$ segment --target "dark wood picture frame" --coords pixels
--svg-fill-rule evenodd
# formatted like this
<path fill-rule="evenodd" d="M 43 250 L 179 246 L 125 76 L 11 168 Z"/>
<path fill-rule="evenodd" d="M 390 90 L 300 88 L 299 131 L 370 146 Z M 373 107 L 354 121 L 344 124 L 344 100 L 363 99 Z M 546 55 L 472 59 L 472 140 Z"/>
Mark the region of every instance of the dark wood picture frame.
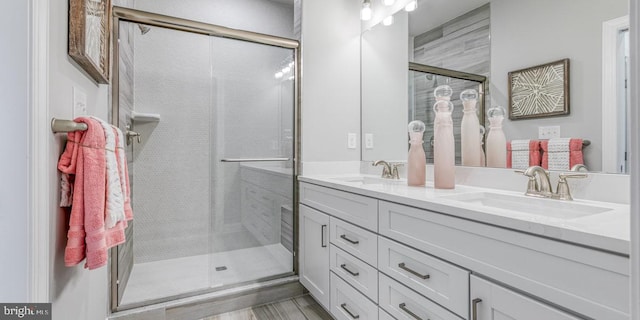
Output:
<path fill-rule="evenodd" d="M 546 117 L 568 115 L 570 112 L 570 96 L 569 85 L 570 77 L 569 58 L 510 72 L 508 73 L 509 119 L 514 120 Z"/>
<path fill-rule="evenodd" d="M 101 84 L 108 84 L 110 76 L 110 46 L 111 20 L 111 0 L 69 0 L 68 54 L 75 61 L 97 82 Z"/>

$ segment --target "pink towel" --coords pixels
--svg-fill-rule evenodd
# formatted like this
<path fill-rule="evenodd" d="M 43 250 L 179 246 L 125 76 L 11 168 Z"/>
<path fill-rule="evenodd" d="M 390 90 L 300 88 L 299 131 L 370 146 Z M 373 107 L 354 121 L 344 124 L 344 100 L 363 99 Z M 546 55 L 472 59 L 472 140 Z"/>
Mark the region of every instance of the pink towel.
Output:
<path fill-rule="evenodd" d="M 578 138 L 560 138 L 558 139 L 552 139 L 545 141 L 541 141 L 541 146 L 543 151 L 542 162 L 542 167 L 551 170 L 570 170 L 575 164 L 584 164 L 583 151 L 582 153 L 583 144 L 583 140 Z"/>
<path fill-rule="evenodd" d="M 524 169 L 529 166 L 537 166 L 541 165 L 540 141 L 536 140 L 513 140 L 513 144 L 511 140 L 507 142 L 507 168 L 511 168 Z M 523 167 L 522 165 L 518 166 L 514 166 L 514 153 L 520 153 L 524 152 L 528 153 L 528 158 L 527 165 Z M 514 148 L 514 143 L 518 145 L 525 145 L 525 148 Z M 518 142 L 526 142 L 524 144 Z"/>
<path fill-rule="evenodd" d="M 75 176 L 68 181 L 73 181 L 73 195 L 71 213 L 65 251 L 65 265 L 70 266 L 76 265 L 86 258 L 85 268 L 94 269 L 106 265 L 108 258 L 107 250 L 125 241 L 124 230 L 128 222 L 122 221 L 117 223 L 113 228 L 105 230 L 105 221 L 106 181 L 105 137 L 103 129 L 97 121 L 86 117 L 82 117 L 74 120 L 88 125 L 87 131 L 77 131 L 68 133 L 68 141 L 64 151 L 58 163 L 58 168 L 62 173 Z"/>

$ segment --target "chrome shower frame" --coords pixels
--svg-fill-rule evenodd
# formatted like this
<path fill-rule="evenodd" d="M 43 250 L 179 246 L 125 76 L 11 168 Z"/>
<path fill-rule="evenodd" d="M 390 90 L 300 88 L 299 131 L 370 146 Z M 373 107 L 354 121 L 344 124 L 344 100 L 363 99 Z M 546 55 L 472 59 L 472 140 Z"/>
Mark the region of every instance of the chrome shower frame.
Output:
<path fill-rule="evenodd" d="M 114 6 L 112 10 L 112 55 L 111 66 L 112 70 L 111 89 L 111 102 L 112 106 L 111 121 L 115 126 L 119 126 L 119 32 L 120 22 L 128 22 L 210 36 L 226 38 L 267 45 L 293 50 L 295 62 L 294 95 L 294 115 L 293 170 L 293 202 L 294 206 L 293 219 L 293 268 L 292 273 L 263 279 L 262 282 L 276 282 L 281 279 L 281 286 L 290 288 L 292 283 L 291 279 L 285 279 L 298 274 L 298 240 L 299 184 L 297 178 L 301 168 L 301 154 L 300 133 L 301 119 L 300 115 L 301 71 L 301 51 L 299 41 L 291 39 L 253 32 L 229 28 L 221 26 L 127 8 Z M 164 301 L 146 301 L 140 304 L 122 307 L 118 306 L 118 285 L 117 281 L 118 261 L 118 247 L 111 249 L 109 254 L 111 311 L 115 312 L 144 306 Z M 234 295 L 238 295 L 237 287 L 247 285 L 247 282 L 237 285 L 186 294 L 173 298 L 177 299 L 186 298 L 196 295 L 232 289 Z M 255 292 L 268 291 L 267 287 L 263 289 L 253 285 L 251 290 Z"/>

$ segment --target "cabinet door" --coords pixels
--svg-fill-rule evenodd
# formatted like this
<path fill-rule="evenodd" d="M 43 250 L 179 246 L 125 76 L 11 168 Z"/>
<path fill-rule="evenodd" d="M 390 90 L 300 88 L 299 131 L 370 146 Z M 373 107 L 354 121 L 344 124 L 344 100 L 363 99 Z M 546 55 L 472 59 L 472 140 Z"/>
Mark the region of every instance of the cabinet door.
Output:
<path fill-rule="evenodd" d="M 575 320 L 579 320 L 580 318 L 572 316 L 553 307 L 524 296 L 515 292 L 498 285 L 472 275 L 471 278 L 471 320 Z"/>
<path fill-rule="evenodd" d="M 329 310 L 329 272 L 330 268 L 329 255 L 329 216 L 323 213 L 308 207 L 304 205 L 300 205 L 299 234 L 299 268 L 300 282 L 310 293 L 325 309 Z"/>

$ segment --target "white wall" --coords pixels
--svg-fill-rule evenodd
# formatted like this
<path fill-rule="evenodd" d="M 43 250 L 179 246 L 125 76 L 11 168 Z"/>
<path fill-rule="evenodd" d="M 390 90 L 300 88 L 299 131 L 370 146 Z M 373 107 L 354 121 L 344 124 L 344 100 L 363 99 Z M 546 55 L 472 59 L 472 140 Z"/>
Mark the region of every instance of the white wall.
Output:
<path fill-rule="evenodd" d="M 50 140 L 49 173 L 48 171 L 51 193 L 49 199 L 42 199 L 49 202 L 51 222 L 50 247 L 51 253 L 50 300 L 53 304 L 53 318 L 57 320 L 78 319 L 105 319 L 108 308 L 108 281 L 107 266 L 90 272 L 82 267 L 85 262 L 73 267 L 65 267 L 64 262 L 64 248 L 66 244 L 66 233 L 68 226 L 68 214 L 59 208 L 59 177 L 57 169 L 57 161 L 63 149 L 63 134 L 52 135 Z M 49 39 L 49 116 L 64 119 L 72 119 L 72 85 L 82 89 L 87 95 L 87 113 L 106 119 L 108 103 L 108 86 L 96 84 L 74 64 L 67 54 L 67 32 L 68 0 L 52 0 L 50 4 Z"/>
<path fill-rule="evenodd" d="M 602 42 L 602 22 L 628 14 L 628 0 L 587 0 L 578 2 L 570 0 L 492 0 L 491 5 L 491 91 L 492 105 L 508 106 L 507 72 L 566 58 L 570 58 L 570 98 L 571 112 L 569 116 L 537 119 L 531 120 L 505 121 L 504 129 L 508 139 L 523 139 L 536 138 L 538 134 L 538 126 L 561 126 L 561 136 L 566 137 L 577 137 L 591 140 L 592 144 L 585 149 L 586 163 L 590 170 L 597 171 L 601 170 L 601 154 L 602 134 L 601 130 Z"/>
<path fill-rule="evenodd" d="M 401 10 L 394 15 L 394 23 L 389 26 L 379 24 L 363 33 L 361 46 L 362 72 L 361 82 L 362 90 L 362 105 L 367 107 L 362 113 L 362 133 L 365 137 L 361 138 L 361 143 L 365 146 L 366 134 L 373 134 L 373 148 L 362 148 L 362 160 L 373 161 L 380 159 L 389 160 L 401 160 L 406 161 L 408 136 L 407 132 L 408 116 L 408 81 L 407 68 L 409 60 L 409 49 L 407 43 L 409 36 L 409 19 L 407 11 Z"/>
<path fill-rule="evenodd" d="M 353 149 L 347 149 L 347 136 L 349 132 L 359 135 L 360 129 L 360 25 L 359 12 L 362 2 L 351 0 L 327 0 L 323 1 L 304 1 L 302 5 L 302 112 L 302 162 L 321 161 L 360 161 L 360 143 Z"/>
<path fill-rule="evenodd" d="M 0 20 L 0 42 L 4 44 L 0 56 L 4 70 L 0 74 L 0 96 L 2 100 L 0 108 L 4 122 L 0 127 L 0 135 L 3 139 L 2 156 L 0 159 L 0 190 L 0 253 L 3 261 L 0 265 L 0 302 L 27 302 L 29 297 L 28 289 L 29 251 L 27 246 L 29 241 L 27 220 L 28 208 L 27 192 L 29 132 L 28 102 L 29 16 L 28 7 L 30 2 L 22 0 L 0 1 L 0 12 L 6 13 L 4 18 Z"/>

